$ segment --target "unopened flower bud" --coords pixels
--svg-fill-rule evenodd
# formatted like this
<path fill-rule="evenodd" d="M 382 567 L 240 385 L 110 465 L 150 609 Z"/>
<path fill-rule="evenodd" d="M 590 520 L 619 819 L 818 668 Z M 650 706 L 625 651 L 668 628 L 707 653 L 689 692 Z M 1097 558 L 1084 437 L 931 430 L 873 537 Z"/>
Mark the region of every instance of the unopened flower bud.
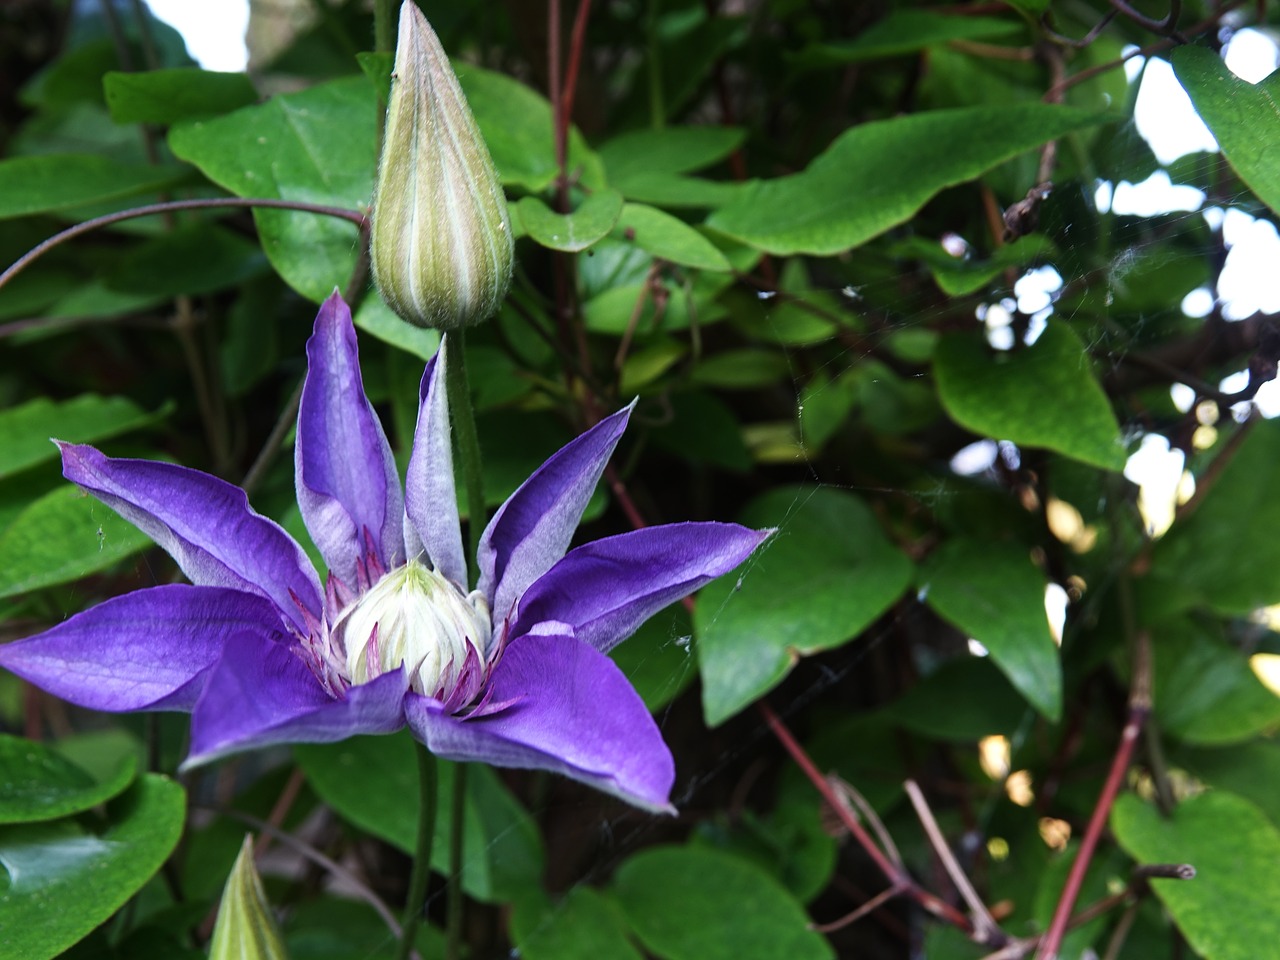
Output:
<path fill-rule="evenodd" d="M 406 0 L 401 7 L 395 63 L 385 134 L 373 200 L 371 258 L 374 278 L 385 302 L 403 318 L 416 325 L 448 329 L 484 321 L 496 312 L 506 293 L 512 273 L 513 242 L 505 198 L 490 155 L 447 58 L 432 28 L 412 0 Z"/>
<path fill-rule="evenodd" d="M 443 576 L 415 559 L 384 575 L 363 597 L 339 615 L 332 633 L 345 654 L 348 675 L 354 684 L 364 683 L 385 672 L 404 667 L 412 690 L 436 699 L 449 700 L 458 692 L 466 702 L 474 691 L 458 691 L 459 683 L 478 680 L 474 667 L 484 662 L 491 635 L 490 611 L 482 593 L 476 591 L 467 597 Z"/>
<path fill-rule="evenodd" d="M 267 902 L 260 878 L 255 868 L 251 838 L 246 836 L 240 852 L 233 866 L 224 889 L 210 948 L 210 960 L 288 960 L 280 933 Z"/>

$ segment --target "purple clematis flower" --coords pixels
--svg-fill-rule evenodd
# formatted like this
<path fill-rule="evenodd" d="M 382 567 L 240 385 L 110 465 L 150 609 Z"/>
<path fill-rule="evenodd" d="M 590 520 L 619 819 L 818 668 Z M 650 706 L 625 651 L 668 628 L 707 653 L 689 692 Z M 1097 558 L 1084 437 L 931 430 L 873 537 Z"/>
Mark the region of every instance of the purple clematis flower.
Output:
<path fill-rule="evenodd" d="M 330 741 L 409 728 L 433 753 L 448 759 L 557 771 L 648 809 L 669 811 L 674 761 L 638 694 L 606 653 L 654 613 L 742 562 L 768 534 L 732 524 L 682 523 L 642 529 L 568 549 L 573 532 L 629 417 L 630 407 L 605 419 L 552 456 L 498 509 L 480 540 L 478 588 L 469 592 L 454 487 L 443 343 L 421 381 L 418 423 L 403 493 L 384 431 L 364 393 L 350 311 L 336 293 L 322 305 L 306 350 L 309 364 L 296 427 L 296 488 L 302 517 L 330 571 L 324 586 L 301 548 L 278 524 L 252 511 L 243 490 L 203 472 L 161 462 L 110 458 L 87 446 L 60 444 L 65 475 L 151 536 L 177 562 L 192 584 L 161 585 L 113 598 L 37 636 L 0 646 L 0 665 L 69 702 L 104 711 L 175 710 L 192 712 L 190 766 L 266 744 Z"/>

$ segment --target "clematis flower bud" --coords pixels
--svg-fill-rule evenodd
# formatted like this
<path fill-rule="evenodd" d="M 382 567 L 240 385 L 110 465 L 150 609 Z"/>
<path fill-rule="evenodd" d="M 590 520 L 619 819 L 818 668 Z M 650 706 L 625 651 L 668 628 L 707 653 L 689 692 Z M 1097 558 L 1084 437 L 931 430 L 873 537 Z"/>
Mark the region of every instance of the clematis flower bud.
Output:
<path fill-rule="evenodd" d="M 267 902 L 260 878 L 254 866 L 251 837 L 246 836 L 224 889 L 210 948 L 210 960 L 288 960 L 280 933 Z"/>
<path fill-rule="evenodd" d="M 403 664 L 413 690 L 435 699 L 469 701 L 477 690 L 459 688 L 477 685 L 481 677 L 477 667 L 485 661 L 491 634 L 490 612 L 483 594 L 475 591 L 468 597 L 439 573 L 414 559 L 384 575 L 365 595 L 340 614 L 334 626 L 334 637 L 345 654 L 347 670 L 353 682 L 364 683 Z"/>
<path fill-rule="evenodd" d="M 416 325 L 448 329 L 481 322 L 496 313 L 511 280 L 514 244 L 505 199 L 490 155 L 447 58 L 432 28 L 412 0 L 406 0 L 401 7 L 395 62 L 385 134 L 373 200 L 371 258 L 374 278 L 386 303 L 403 318 Z"/>

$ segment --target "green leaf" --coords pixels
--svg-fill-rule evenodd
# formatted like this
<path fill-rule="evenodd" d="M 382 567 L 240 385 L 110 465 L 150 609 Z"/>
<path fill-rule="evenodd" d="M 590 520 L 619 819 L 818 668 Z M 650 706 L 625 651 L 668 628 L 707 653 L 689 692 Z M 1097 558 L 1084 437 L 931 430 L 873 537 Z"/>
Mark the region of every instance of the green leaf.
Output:
<path fill-rule="evenodd" d="M 430 360 L 438 349 L 441 337 L 440 331 L 414 326 L 395 314 L 385 303 L 376 291 L 372 291 L 361 303 L 354 314 L 353 321 L 356 327 L 387 343 L 415 356 L 425 362 Z"/>
<path fill-rule="evenodd" d="M 952 297 L 964 296 L 985 288 L 1010 267 L 1025 267 L 1052 254 L 1056 246 L 1043 234 L 1032 234 L 993 250 L 989 259 L 979 260 L 967 257 L 953 257 L 936 241 L 917 236 L 908 238 L 892 246 L 892 256 L 918 259 L 928 267 L 940 290 Z"/>
<path fill-rule="evenodd" d="M 1003 672 L 988 658 L 963 656 L 944 663 L 876 715 L 921 735 L 948 742 L 973 742 L 989 735 L 1014 735 L 1027 714 L 1026 701 L 1010 684 Z"/>
<path fill-rule="evenodd" d="M 55 957 L 104 922 L 156 873 L 179 841 L 185 817 L 185 796 L 181 786 L 157 774 L 144 774 L 129 791 L 108 805 L 106 823 L 100 833 L 91 831 L 71 820 L 0 827 L 0 863 L 8 873 L 8 885 L 0 894 L 0 915 L 5 918 L 0 934 L 0 952 L 7 956 L 36 960 Z"/>
<path fill-rule="evenodd" d="M 668 174 L 682 174 L 702 169 L 725 158 L 745 141 L 745 130 L 736 127 L 676 126 L 657 129 L 645 129 L 626 132 L 609 140 L 599 150 L 610 184 L 619 184 L 639 175 Z"/>
<path fill-rule="evenodd" d="M 623 209 L 623 197 L 616 190 L 602 190 L 588 195 L 577 209 L 568 214 L 556 214 L 542 201 L 535 197 L 523 197 L 514 208 L 525 231 L 534 241 L 547 248 L 568 252 L 580 252 L 609 234 Z"/>
<path fill-rule="evenodd" d="M 1265 420 L 1248 426 L 1250 433 L 1240 444 L 1195 512 L 1172 528 L 1156 546 L 1152 557 L 1151 578 L 1173 591 L 1186 604 L 1199 604 L 1226 615 L 1246 615 L 1256 608 L 1280 602 L 1280 539 L 1273 535 L 1280 521 L 1280 502 L 1263 479 L 1270 476 L 1280 458 L 1280 423 Z"/>
<path fill-rule="evenodd" d="M 862 124 L 845 132 L 802 173 L 754 184 L 709 218 L 707 226 L 771 253 L 832 255 L 856 246 L 911 218 L 931 197 L 947 187 L 971 180 L 1001 163 L 1053 139 L 1105 121 L 1106 115 L 1043 103 L 933 111 Z"/>
<path fill-rule="evenodd" d="M 94 394 L 83 394 L 69 400 L 58 402 L 39 397 L 0 412 L 0 449 L 6 451 L 0 465 L 0 478 L 7 477 L 36 464 L 55 459 L 59 449 L 50 441 L 52 437 L 75 443 L 91 443 L 110 438 L 153 422 L 167 410 L 149 414 L 124 397 L 104 397 Z"/>
<path fill-rule="evenodd" d="M 912 565 L 885 537 L 875 516 L 858 497 L 830 488 L 782 487 L 754 500 L 740 520 L 756 528 L 778 525 L 780 531 L 741 568 L 702 589 L 694 614 L 695 646 L 702 674 L 704 715 L 711 726 L 720 723 L 772 688 L 788 673 L 800 657 L 836 647 L 852 639 L 888 609 L 910 584 Z"/>
<path fill-rule="evenodd" d="M 131 294 L 152 297 L 170 297 L 182 294 L 195 295 L 241 285 L 255 275 L 270 273 L 257 245 L 222 227 L 207 221 L 196 221 L 149 240 L 131 250 L 104 277 L 109 288 Z"/>
<path fill-rule="evenodd" d="M 610 656 L 635 688 L 650 711 L 656 711 L 671 701 L 690 685 L 697 674 L 691 648 L 692 628 L 688 614 L 682 604 L 674 604 L 649 619 L 627 640 L 610 651 Z"/>
<path fill-rule="evenodd" d="M 723 390 L 756 388 L 773 382 L 787 379 L 790 371 L 787 357 L 780 352 L 756 348 L 747 348 L 725 351 L 702 359 L 692 371 L 691 378 L 693 383 Z"/>
<path fill-rule="evenodd" d="M 1189 95 L 1195 108 L 1217 140 L 1221 151 L 1239 176 L 1272 211 L 1280 212 L 1280 73 L 1273 73 L 1255 85 L 1235 76 L 1216 52 L 1204 47 L 1185 45 L 1174 50 L 1171 57 L 1175 74 Z"/>
<path fill-rule="evenodd" d="M 936 348 L 934 367 L 939 397 L 950 416 L 959 424 L 982 435 L 1031 447 L 1045 448 L 1104 469 L 1122 470 L 1126 453 L 1111 406 L 1093 374 L 1090 361 L 1075 333 L 1063 321 L 1051 320 L 1033 345 L 1006 351 L 992 350 L 980 334 L 944 336 Z"/>
<path fill-rule="evenodd" d="M 1196 747 L 1174 744 L 1169 752 L 1171 766 L 1185 769 L 1212 788 L 1232 792 L 1257 805 L 1275 825 L 1280 826 L 1280 743 L 1273 738 L 1261 738 L 1243 744 L 1224 747 Z"/>
<path fill-rule="evenodd" d="M 1269 949 L 1262 945 L 1280 943 L 1280 914 L 1273 908 L 1280 897 L 1280 878 L 1274 866 L 1280 861 L 1280 833 L 1255 805 L 1227 792 L 1213 791 L 1186 798 L 1168 819 L 1133 795 L 1121 795 L 1111 815 L 1111 826 L 1120 844 L 1140 863 L 1190 863 L 1197 871 L 1193 880 L 1153 879 L 1151 886 L 1194 950 L 1207 960 L 1255 960 Z"/>
<path fill-rule="evenodd" d="M 406 730 L 389 736 L 352 738 L 332 745 L 302 744 L 293 746 L 295 757 L 318 795 L 341 816 L 362 829 L 412 855 L 416 848 L 419 786 L 413 741 Z M 515 900 L 539 884 L 543 858 L 538 831 L 517 801 L 504 788 L 490 767 L 470 764 L 468 771 L 464 839 L 463 886 L 471 896 L 489 903 Z M 432 867 L 443 874 L 448 872 L 449 822 L 445 803 L 436 825 Z M 450 797 L 456 764 L 439 761 L 439 797 Z"/>
<path fill-rule="evenodd" d="M 731 268 L 730 263 L 717 247 L 691 227 L 675 217 L 653 207 L 628 202 L 623 208 L 615 230 L 617 234 L 654 256 L 673 263 L 705 270 L 728 272 Z"/>
<path fill-rule="evenodd" d="M 627 928 L 616 907 L 597 891 L 585 886 L 574 886 L 560 903 L 554 905 L 532 901 L 517 905 L 513 915 L 514 938 L 521 957 L 531 960 L 643 960 L 629 939 Z"/>
<path fill-rule="evenodd" d="M 731 855 L 705 848 L 653 847 L 629 859 L 617 872 L 612 891 L 636 934 L 648 950 L 668 960 L 821 960 L 835 956 L 825 938 L 808 928 L 808 918 L 801 907 L 774 878 L 759 867 Z"/>
<path fill-rule="evenodd" d="M 534 90 L 509 76 L 454 60 L 453 66 L 504 185 L 520 187 L 531 193 L 540 193 L 560 174 L 555 157 L 552 114 L 549 102 Z M 575 126 L 570 128 L 566 162 L 569 170 L 581 170 L 580 182 L 596 190 L 605 186 L 600 159 L 590 149 Z"/>
<path fill-rule="evenodd" d="M 352 77 L 321 84 L 299 93 L 276 96 L 261 105 L 249 106 L 218 118 L 181 124 L 170 131 L 168 141 L 175 155 L 196 165 L 211 180 L 238 196 L 326 204 L 358 211 L 366 207 L 372 194 L 378 114 L 373 88 L 364 77 Z M 346 220 L 317 214 L 257 208 L 254 213 L 263 248 L 272 264 L 291 287 L 318 303 L 351 277 L 359 248 L 357 227 Z"/>
<path fill-rule="evenodd" d="M 1154 665 L 1155 714 L 1164 731 L 1188 743 L 1210 745 L 1240 742 L 1280 724 L 1280 698 L 1263 685 L 1252 670 L 1246 657 L 1226 644 L 1203 633 L 1199 627 L 1187 619 L 1177 619 L 1152 629 Z"/>
<path fill-rule="evenodd" d="M 653 429 L 650 436 L 656 446 L 685 461 L 709 464 L 740 473 L 747 473 L 753 465 L 740 427 L 730 406 L 714 394 L 699 391 L 674 394 L 669 398 L 670 422 Z"/>
<path fill-rule="evenodd" d="M 923 566 L 919 578 L 926 603 L 940 615 L 986 647 L 992 660 L 1034 707 L 1054 723 L 1060 718 L 1062 705 L 1062 678 L 1058 652 L 1044 608 L 1045 577 L 1033 564 L 1026 548 L 1001 543 L 958 539 L 942 545 Z"/>
<path fill-rule="evenodd" d="M 0 220 L 62 210 L 152 193 L 178 184 L 189 176 L 189 170 L 172 165 L 125 164 L 100 156 L 88 154 L 57 154 L 0 159 Z"/>
<path fill-rule="evenodd" d="M 86 811 L 118 795 L 132 783 L 137 771 L 136 757 L 126 754 L 108 778 L 98 781 L 60 753 L 44 745 L 16 736 L 0 735 L 0 783 L 5 787 L 0 793 L 0 824 L 46 821 Z"/>
<path fill-rule="evenodd" d="M 841 42 L 812 44 L 797 57 L 801 64 L 809 66 L 832 66 L 902 55 L 954 40 L 987 40 L 1021 33 L 1024 28 L 1018 20 L 942 13 L 925 10 L 905 10 L 895 10 L 860 33 L 855 39 Z"/>
<path fill-rule="evenodd" d="M 141 123 L 167 125 L 177 121 L 202 116 L 226 113 L 255 102 L 259 96 L 245 73 L 216 72 L 193 68 L 177 68 L 142 72 L 108 72 L 103 77 L 103 87 L 107 106 L 114 121 L 120 124 Z"/>
<path fill-rule="evenodd" d="M 285 921 L 285 940 L 290 960 L 398 960 L 399 946 L 382 918 L 366 903 L 344 898 L 326 896 L 317 899 L 305 900 L 291 906 Z M 444 956 L 444 936 L 438 928 L 423 922 L 419 927 L 415 940 L 420 956 L 427 960 L 436 960 Z"/>
<path fill-rule="evenodd" d="M 0 597 L 5 597 L 61 583 L 71 582 L 103 569 L 151 544 L 150 538 L 95 499 L 69 483 L 43 495 L 22 509 L 0 533 Z"/>

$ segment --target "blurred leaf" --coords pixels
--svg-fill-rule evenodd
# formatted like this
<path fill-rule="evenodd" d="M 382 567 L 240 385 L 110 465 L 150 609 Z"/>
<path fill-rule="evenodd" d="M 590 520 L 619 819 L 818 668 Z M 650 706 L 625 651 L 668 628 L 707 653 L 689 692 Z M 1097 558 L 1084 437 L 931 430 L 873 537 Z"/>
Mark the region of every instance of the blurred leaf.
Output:
<path fill-rule="evenodd" d="M 316 792 L 346 820 L 412 855 L 416 848 L 419 786 L 413 740 L 406 730 L 389 736 L 351 738 L 336 744 L 298 744 L 293 747 L 295 757 Z M 468 765 L 464 844 L 463 885 L 469 894 L 486 903 L 513 901 L 537 886 L 543 866 L 542 844 L 533 822 L 488 766 Z M 442 803 L 436 826 L 432 865 L 437 872 L 448 873 L 449 823 L 447 805 Z M 456 764 L 438 760 L 439 797 L 449 798 Z"/>
<path fill-rule="evenodd" d="M 375 153 L 377 108 L 373 88 L 363 76 L 327 82 L 297 93 L 275 96 L 261 105 L 249 106 L 215 119 L 188 121 L 171 129 L 167 142 L 177 156 L 196 165 L 211 180 L 238 196 L 272 198 L 331 205 L 359 211 L 366 207 L 372 194 Z M 350 278 L 356 262 L 358 232 L 354 223 L 318 214 L 258 208 L 254 212 L 264 252 L 285 281 L 301 294 L 318 303 Z"/>
<path fill-rule="evenodd" d="M 108 72 L 103 77 L 103 87 L 106 103 L 114 121 L 120 124 L 142 123 L 164 125 L 195 117 L 226 113 L 256 101 L 259 96 L 245 73 L 221 73 L 192 67 L 142 72 Z"/>
<path fill-rule="evenodd" d="M 588 195 L 577 208 L 568 214 L 555 213 L 541 200 L 533 196 L 523 198 L 513 207 L 526 232 L 534 241 L 547 248 L 568 252 L 577 252 L 585 249 L 609 234 L 623 209 L 623 198 L 616 190 L 601 190 Z"/>
<path fill-rule="evenodd" d="M 1255 85 L 1241 79 L 1231 72 L 1219 54 L 1205 47 L 1185 45 L 1173 50 L 1171 57 L 1175 74 L 1189 95 L 1196 109 L 1217 140 L 1222 152 L 1240 177 L 1272 211 L 1280 212 L 1280 73 L 1274 72 Z"/>
<path fill-rule="evenodd" d="M 1025 28 L 1017 19 L 961 15 L 922 10 L 901 9 L 894 10 L 848 41 L 812 44 L 798 55 L 797 60 L 805 66 L 833 66 L 902 55 L 954 40 L 989 40 L 1022 33 Z"/>
<path fill-rule="evenodd" d="M 291 907 L 285 921 L 285 942 L 290 960 L 396 960 L 399 956 L 399 943 L 383 920 L 366 904 L 332 895 L 305 901 Z M 427 923 L 421 923 L 414 943 L 423 960 L 435 960 L 444 956 L 444 937 L 439 929 Z"/>
<path fill-rule="evenodd" d="M 1259 681 L 1243 655 L 1207 635 L 1189 621 L 1181 620 L 1152 628 L 1154 667 L 1155 714 L 1164 732 L 1190 743 L 1208 745 L 1243 741 L 1263 731 L 1280 725 L 1280 699 Z"/>
<path fill-rule="evenodd" d="M 681 604 L 674 604 L 649 619 L 625 642 L 610 651 L 610 656 L 635 688 L 650 711 L 655 712 L 671 701 L 690 685 L 696 675 L 697 667 L 691 651 L 692 627 L 688 613 Z"/>
<path fill-rule="evenodd" d="M 1093 374 L 1090 361 L 1075 333 L 1064 322 L 1051 319 L 1034 344 L 1007 351 L 993 351 L 979 334 L 944 336 L 936 349 L 934 367 L 939 397 L 950 416 L 959 424 L 982 435 L 1027 446 L 1050 449 L 1104 469 L 1121 470 L 1125 464 L 1125 451 L 1112 407 Z"/>
<path fill-rule="evenodd" d="M 7 477 L 36 464 L 58 458 L 58 449 L 51 438 L 77 443 L 99 442 L 151 423 L 168 412 L 167 407 L 150 415 L 125 397 L 104 397 L 93 394 L 83 394 L 69 400 L 56 402 L 44 397 L 38 397 L 0 412 L 0 448 L 5 451 L 0 467 L 0 478 Z"/>
<path fill-rule="evenodd" d="M 98 501 L 74 486 L 67 483 L 24 506 L 0 533 L 0 598 L 76 580 L 103 569 L 151 544 L 150 538 Z"/>
<path fill-rule="evenodd" d="M 619 375 L 619 393 L 623 396 L 634 395 L 655 383 L 688 353 L 688 348 L 680 342 L 664 338 L 656 340 L 648 345 L 629 354 L 624 362 Z M 736 429 L 736 423 L 731 421 L 732 426 Z"/>
<path fill-rule="evenodd" d="M 1111 827 L 1122 847 L 1140 863 L 1190 863 L 1197 871 L 1193 880 L 1153 879 L 1151 886 L 1195 951 L 1207 960 L 1257 960 L 1260 945 L 1280 941 L 1280 914 L 1273 909 L 1280 892 L 1280 879 L 1274 865 L 1280 861 L 1280 832 L 1254 805 L 1227 792 L 1213 791 L 1184 799 L 1168 819 L 1130 793 L 1119 797 L 1111 815 Z"/>
<path fill-rule="evenodd" d="M 513 915 L 514 937 L 520 957 L 532 960 L 643 960 L 629 939 L 627 926 L 613 903 L 588 886 L 574 886 L 562 901 L 554 905 L 530 902 L 517 905 Z"/>
<path fill-rule="evenodd" d="M 764 349 L 749 348 L 722 352 L 701 359 L 691 372 L 691 379 L 694 383 L 723 390 L 749 389 L 766 385 L 776 381 L 787 379 L 790 371 L 786 356 L 782 353 Z"/>
<path fill-rule="evenodd" d="M 214 223 L 207 221 L 196 221 L 145 242 L 129 251 L 105 276 L 108 287 L 131 294 L 152 297 L 171 297 L 183 294 L 196 295 L 240 285 L 252 277 L 268 271 L 266 261 L 257 245 Z"/>
<path fill-rule="evenodd" d="M 20 823 L 53 820 L 88 810 L 118 795 L 132 783 L 137 772 L 136 757 L 127 754 L 108 778 L 99 781 L 58 752 L 42 744 L 19 737 L 0 734 L 0 783 L 5 787 L 0 793 L 0 824 Z"/>
<path fill-rule="evenodd" d="M 679 126 L 629 131 L 611 139 L 601 147 L 599 152 L 611 185 L 618 185 L 638 176 L 661 174 L 684 174 L 705 168 L 725 158 L 741 145 L 745 138 L 745 131 L 737 127 Z"/>
<path fill-rule="evenodd" d="M 375 289 L 360 303 L 352 318 L 357 328 L 416 357 L 425 363 L 433 357 L 438 349 L 441 337 L 440 331 L 412 325 L 395 314 L 385 303 Z"/>
<path fill-rule="evenodd" d="M 1045 578 L 1032 562 L 1025 547 L 957 538 L 941 546 L 924 564 L 918 577 L 926 604 L 988 649 L 991 658 L 1028 701 L 1054 723 L 1060 718 L 1062 706 L 1062 680 L 1058 649 L 1051 634 L 1045 608 Z"/>
<path fill-rule="evenodd" d="M 127 792 L 108 805 L 106 821 L 100 833 L 88 830 L 71 820 L 0 827 L 0 863 L 8 873 L 8 885 L 0 894 L 0 912 L 5 920 L 0 942 L 9 956 L 31 960 L 55 957 L 109 918 L 160 868 L 179 840 L 185 817 L 185 794 L 179 785 L 161 776 L 147 772 Z"/>
<path fill-rule="evenodd" d="M 938 242 L 922 237 L 910 237 L 893 245 L 891 251 L 894 256 L 919 259 L 930 271 L 939 288 L 945 293 L 954 297 L 964 296 L 984 289 L 1011 267 L 1026 267 L 1054 252 L 1056 246 L 1043 234 L 1032 234 L 996 248 L 988 259 L 952 256 Z"/>
<path fill-rule="evenodd" d="M 653 207 L 628 202 L 623 208 L 614 232 L 655 257 L 677 264 L 712 271 L 730 271 L 730 263 L 716 246 L 695 230 L 675 217 Z"/>
<path fill-rule="evenodd" d="M 1264 421 L 1246 427 L 1250 431 L 1220 473 L 1194 513 L 1176 525 L 1156 545 L 1152 558 L 1151 579 L 1170 588 L 1184 605 L 1198 604 L 1227 615 L 1244 615 L 1259 607 L 1280 602 L 1280 539 L 1272 535 L 1280 523 L 1280 503 L 1264 480 L 1280 460 L 1280 423 Z"/>
<path fill-rule="evenodd" d="M 613 893 L 636 934 L 648 950 L 668 960 L 802 960 L 831 958 L 835 955 L 824 938 L 808 928 L 808 919 L 800 905 L 766 872 L 740 858 L 706 848 L 665 846 L 650 848 L 626 860 L 614 878 Z"/>
<path fill-rule="evenodd" d="M 947 661 L 917 683 L 905 694 L 881 710 L 878 716 L 921 735 L 948 742 L 975 741 L 990 735 L 1008 735 L 1014 734 L 1027 715 L 1026 701 L 1010 684 L 1007 678 L 989 658 L 966 656 Z"/>
<path fill-rule="evenodd" d="M 152 193 L 177 185 L 189 176 L 188 169 L 172 165 L 132 165 L 89 154 L 63 154 L 26 157 L 12 157 L 0 160 L 0 220 L 60 210 Z"/>
<path fill-rule="evenodd" d="M 708 724 L 716 726 L 774 687 L 802 657 L 841 645 L 856 636 L 890 607 L 909 585 L 912 565 L 886 538 L 870 509 L 854 495 L 830 488 L 781 487 L 757 498 L 741 516 L 742 523 L 758 528 L 776 525 L 780 531 L 742 567 L 703 588 L 694 615 L 696 645 L 703 683 L 703 709 Z"/>
<path fill-rule="evenodd" d="M 503 183 L 537 194 L 547 188 L 558 174 L 553 136 L 553 124 L 549 102 L 533 89 L 511 77 L 455 60 L 453 66 Z M 569 170 L 580 169 L 580 182 L 589 189 L 605 187 L 601 162 L 574 126 L 570 128 L 566 163 Z"/>
<path fill-rule="evenodd" d="M 650 436 L 656 446 L 686 461 L 709 464 L 740 473 L 750 470 L 752 462 L 732 409 L 714 394 L 702 392 L 689 392 L 670 395 L 668 422 L 651 430 Z"/>
<path fill-rule="evenodd" d="M 976 177 L 992 167 L 1050 140 L 1104 121 L 1105 115 L 1058 106 L 1033 103 L 999 107 L 978 107 L 928 112 L 864 123 L 845 132 L 801 173 L 755 184 L 709 217 L 708 226 L 771 253 L 830 255 L 855 247 L 912 217 L 937 192 Z"/>

